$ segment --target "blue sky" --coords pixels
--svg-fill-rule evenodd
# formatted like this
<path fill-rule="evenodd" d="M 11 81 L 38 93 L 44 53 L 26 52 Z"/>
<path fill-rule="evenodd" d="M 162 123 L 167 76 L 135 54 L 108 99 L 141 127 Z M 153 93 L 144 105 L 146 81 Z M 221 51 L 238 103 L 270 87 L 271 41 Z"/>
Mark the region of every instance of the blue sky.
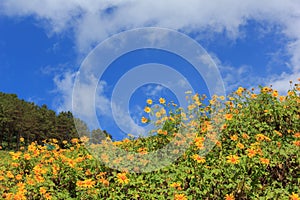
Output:
<path fill-rule="evenodd" d="M 144 1 L 86 1 L 82 0 L 67 2 L 48 0 L 43 1 L 1 0 L 0 8 L 0 92 L 14 93 L 23 99 L 34 102 L 39 105 L 45 104 L 54 111 L 72 110 L 72 93 L 76 74 L 91 50 L 106 39 L 115 34 L 135 28 L 150 27 L 158 27 L 171 29 L 187 35 L 198 42 L 209 54 L 220 72 L 225 88 L 226 94 L 240 86 L 249 87 L 260 85 L 272 85 L 282 93 L 286 92 L 289 88 L 289 80 L 296 81 L 300 76 L 300 1 L 289 0 L 285 1 L 280 0 L 255 2 L 249 0 L 241 2 L 236 0 L 207 2 L 198 0 L 186 2 L 166 0 L 162 2 Z M 144 50 L 129 53 L 115 60 L 111 65 L 98 83 L 96 99 L 100 106 L 95 108 L 98 118 L 109 132 L 116 132 L 115 137 L 121 138 L 124 133 L 120 133 L 118 127 L 111 117 L 103 115 L 110 111 L 107 107 L 111 106 L 110 100 L 114 87 L 124 74 L 138 65 L 150 63 L 160 63 L 174 68 L 185 74 L 196 92 L 207 93 L 207 89 L 201 76 L 196 76 L 188 63 L 177 56 L 163 51 Z M 132 93 L 129 103 L 126 107 L 135 123 L 141 125 L 139 121 L 147 98 L 157 99 L 162 96 L 170 100 L 177 101 L 173 92 L 159 84 L 145 84 Z M 97 126 L 86 117 L 87 122 L 93 129 Z M 83 98 L 87 96 L 83 93 L 79 96 Z"/>

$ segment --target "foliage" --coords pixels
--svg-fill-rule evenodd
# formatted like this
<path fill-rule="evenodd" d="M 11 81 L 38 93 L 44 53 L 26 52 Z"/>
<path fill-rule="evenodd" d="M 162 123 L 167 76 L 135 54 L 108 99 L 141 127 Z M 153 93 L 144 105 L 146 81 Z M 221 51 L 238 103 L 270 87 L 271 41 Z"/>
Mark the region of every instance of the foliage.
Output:
<path fill-rule="evenodd" d="M 180 146 L 180 141 L 191 141 L 186 151 L 175 161 L 170 165 L 164 168 L 146 173 L 130 173 L 135 170 L 139 172 L 139 169 L 126 168 L 126 164 L 130 158 L 126 160 L 116 159 L 113 151 L 102 151 L 99 155 L 101 162 L 85 148 L 89 145 L 88 138 L 74 139 L 70 141 L 62 141 L 63 146 L 58 145 L 59 140 L 53 139 L 44 141 L 45 146 L 34 142 L 19 151 L 10 152 L 10 159 L 0 163 L 0 193 L 3 199 L 228 199 L 300 199 L 300 154 L 300 103 L 299 92 L 300 88 L 297 84 L 284 96 L 280 96 L 276 90 L 268 87 L 261 87 L 259 93 L 241 88 L 226 98 L 213 96 L 208 105 L 204 105 L 204 98 L 197 95 L 189 95 L 190 108 L 185 112 L 172 103 L 168 104 L 162 99 L 158 100 L 160 104 L 169 108 L 156 110 L 151 108 L 152 101 L 148 100 L 145 111 L 147 115 L 153 115 L 158 118 L 152 121 L 145 115 L 142 121 L 146 123 L 154 123 L 158 128 L 148 137 L 136 137 L 131 136 L 121 141 L 112 141 L 109 137 L 98 144 L 94 144 L 90 147 L 104 149 L 108 144 L 128 152 L 136 152 L 140 155 L 145 155 L 162 148 L 175 139 L 175 145 Z M 124 162 L 122 170 L 108 168 L 104 163 L 121 163 Z M 193 133 L 182 136 L 180 132 L 182 126 L 192 127 Z M 213 112 L 218 102 L 222 104 L 220 112 L 214 116 Z M 135 160 L 141 168 L 150 164 L 141 160 Z M 211 143 L 215 144 L 206 155 L 201 154 Z M 222 122 L 221 126 L 214 127 L 214 121 Z M 220 130 L 222 135 L 218 136 L 213 130 Z M 21 145 L 25 145 L 24 139 L 20 138 Z M 218 121 L 221 115 L 224 120 Z"/>
<path fill-rule="evenodd" d="M 48 109 L 47 105 L 38 106 L 33 103 L 18 99 L 17 95 L 13 94 L 0 93 L 0 145 L 4 149 L 10 150 L 11 149 L 19 150 L 20 146 L 20 142 L 19 138 L 24 137 L 26 146 L 35 141 L 41 144 L 43 140 L 51 138 L 58 139 L 59 143 L 64 140 L 70 141 L 73 137 L 78 137 L 77 131 L 79 131 L 81 136 L 90 136 L 90 131 L 87 126 L 82 120 L 73 117 L 73 115 L 70 111 L 66 112 L 61 112 L 57 114 L 52 110 Z M 97 140 L 101 135 L 111 136 L 104 131 L 103 135 L 101 130 L 94 130 L 94 133 L 97 133 Z M 76 121 L 76 129 L 75 126 L 74 121 Z"/>

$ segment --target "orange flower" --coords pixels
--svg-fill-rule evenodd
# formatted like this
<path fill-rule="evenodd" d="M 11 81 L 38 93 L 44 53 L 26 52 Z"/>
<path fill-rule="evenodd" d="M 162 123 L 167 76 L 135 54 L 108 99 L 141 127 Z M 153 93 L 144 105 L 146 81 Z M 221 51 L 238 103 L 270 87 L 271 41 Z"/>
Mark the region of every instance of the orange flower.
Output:
<path fill-rule="evenodd" d="M 174 199 L 175 200 L 187 200 L 187 196 L 186 198 L 185 194 L 175 194 Z"/>
<path fill-rule="evenodd" d="M 296 141 L 293 141 L 293 143 L 295 146 L 299 146 L 300 148 L 300 140 Z"/>
<path fill-rule="evenodd" d="M 278 97 L 278 91 L 276 90 L 274 90 L 272 94 L 273 97 Z"/>
<path fill-rule="evenodd" d="M 70 141 L 73 143 L 78 143 L 79 141 L 79 139 L 78 138 L 74 138 Z"/>
<path fill-rule="evenodd" d="M 245 89 L 241 87 L 239 87 L 236 92 L 236 95 L 237 93 L 240 97 L 242 93 Z"/>
<path fill-rule="evenodd" d="M 256 139 L 257 141 L 261 141 L 266 140 L 266 141 L 270 141 L 272 140 L 268 137 L 262 134 L 256 134 Z"/>
<path fill-rule="evenodd" d="M 239 138 L 238 137 L 235 133 L 235 135 L 230 136 L 231 140 L 235 141 Z"/>
<path fill-rule="evenodd" d="M 297 133 L 296 134 L 295 132 L 294 137 L 299 138 L 300 138 L 300 132 Z"/>
<path fill-rule="evenodd" d="M 264 164 L 268 165 L 270 162 L 270 160 L 266 158 L 260 158 L 261 163 Z"/>
<path fill-rule="evenodd" d="M 19 174 L 15 176 L 16 181 L 17 180 L 21 180 L 22 178 L 22 176 L 23 175 Z"/>
<path fill-rule="evenodd" d="M 293 91 L 289 91 L 288 94 L 288 96 L 293 96 L 294 94 L 294 92 Z"/>
<path fill-rule="evenodd" d="M 45 194 L 47 191 L 45 187 L 40 187 L 39 191 L 41 194 Z"/>
<path fill-rule="evenodd" d="M 253 99 L 257 98 L 257 94 L 252 94 L 251 97 Z"/>
<path fill-rule="evenodd" d="M 235 200 L 234 196 L 231 192 L 231 194 L 226 194 L 225 196 L 225 200 Z"/>
<path fill-rule="evenodd" d="M 239 162 L 239 157 L 236 155 L 230 155 L 226 157 L 227 159 L 227 163 L 236 164 L 240 163 Z"/>
<path fill-rule="evenodd" d="M 165 129 L 164 131 L 160 129 L 156 132 L 159 134 L 163 135 L 167 135 L 168 133 Z"/>
<path fill-rule="evenodd" d="M 76 184 L 78 187 L 85 188 L 91 188 L 95 185 L 95 181 L 92 181 L 92 179 L 87 179 L 83 181 L 77 181 Z"/>
<path fill-rule="evenodd" d="M 181 185 L 181 184 L 177 182 L 172 182 L 174 183 L 170 184 L 170 187 L 175 188 L 182 186 Z"/>
<path fill-rule="evenodd" d="M 278 132 L 280 131 L 275 130 L 274 131 L 277 135 L 282 136 L 282 133 Z"/>
<path fill-rule="evenodd" d="M 242 136 L 244 139 L 249 139 L 250 137 L 245 133 L 243 133 Z"/>
<path fill-rule="evenodd" d="M 291 200 L 300 200 L 299 195 L 294 193 L 293 191 L 292 194 L 289 196 Z"/>
<path fill-rule="evenodd" d="M 285 96 L 280 96 L 279 98 L 280 102 L 283 102 L 285 100 Z"/>
<path fill-rule="evenodd" d="M 249 158 L 251 158 L 255 156 L 257 152 L 256 151 L 255 149 L 251 148 L 252 149 L 247 149 L 248 154 L 247 152 L 247 154 Z"/>
<path fill-rule="evenodd" d="M 53 199 L 52 198 L 52 197 L 50 193 L 46 193 L 42 196 L 47 200 Z"/>
<path fill-rule="evenodd" d="M 142 123 L 147 123 L 148 121 L 148 119 L 144 117 L 142 117 L 141 120 Z"/>
<path fill-rule="evenodd" d="M 99 179 L 99 181 L 105 186 L 109 186 L 109 181 L 104 178 Z"/>
<path fill-rule="evenodd" d="M 204 144 L 203 143 L 205 139 L 204 137 L 197 137 L 194 139 L 195 145 L 195 146 L 199 148 L 199 149 L 203 149 L 204 148 Z"/>
<path fill-rule="evenodd" d="M 18 200 L 26 200 L 26 196 L 22 193 L 17 193 L 15 194 L 13 199 Z M 8 198 L 6 199 L 10 199 L 12 198 Z"/>
<path fill-rule="evenodd" d="M 128 184 L 129 183 L 129 179 L 127 177 L 127 173 L 118 173 L 117 175 L 118 181 L 119 183 L 124 184 Z"/>
<path fill-rule="evenodd" d="M 24 155 L 24 159 L 26 160 L 30 160 L 31 158 L 30 154 L 26 153 Z"/>
<path fill-rule="evenodd" d="M 228 120 L 232 120 L 233 116 L 233 114 L 225 114 L 225 119 Z"/>
<path fill-rule="evenodd" d="M 200 156 L 197 154 L 196 154 L 191 157 L 198 163 L 205 163 L 206 162 L 205 158 Z"/>
<path fill-rule="evenodd" d="M 244 149 L 244 145 L 242 143 L 238 143 L 237 146 L 238 148 L 243 149 Z"/>
<path fill-rule="evenodd" d="M 14 178 L 14 176 L 12 172 L 10 171 L 9 170 L 6 174 L 7 177 L 10 178 Z"/>

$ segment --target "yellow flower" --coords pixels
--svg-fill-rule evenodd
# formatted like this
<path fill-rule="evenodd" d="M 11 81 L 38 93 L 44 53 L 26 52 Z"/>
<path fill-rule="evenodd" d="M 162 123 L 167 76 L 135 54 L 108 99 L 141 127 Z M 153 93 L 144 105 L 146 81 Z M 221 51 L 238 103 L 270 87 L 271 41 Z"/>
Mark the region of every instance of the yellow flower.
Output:
<path fill-rule="evenodd" d="M 296 146 L 300 147 L 300 140 L 296 141 L 293 141 L 293 144 Z"/>
<path fill-rule="evenodd" d="M 162 115 L 166 114 L 166 110 L 163 108 L 159 111 Z"/>
<path fill-rule="evenodd" d="M 174 199 L 175 200 L 187 200 L 187 196 L 186 198 L 185 194 L 175 194 Z"/>
<path fill-rule="evenodd" d="M 13 199 L 21 200 L 26 200 L 26 196 L 22 193 L 17 193 L 15 194 Z M 11 199 L 13 198 L 5 198 L 7 199 Z"/>
<path fill-rule="evenodd" d="M 264 164 L 268 165 L 270 163 L 269 159 L 265 158 L 260 158 L 261 163 Z"/>
<path fill-rule="evenodd" d="M 22 178 L 22 176 L 23 175 L 19 174 L 15 176 L 16 181 L 17 180 L 21 180 Z"/>
<path fill-rule="evenodd" d="M 253 99 L 257 98 L 257 94 L 252 94 L 251 97 Z"/>
<path fill-rule="evenodd" d="M 156 112 L 155 114 L 156 118 L 160 118 L 161 117 L 161 113 L 160 112 Z"/>
<path fill-rule="evenodd" d="M 267 87 L 263 87 L 261 91 L 262 93 L 266 93 L 272 90 L 271 88 Z"/>
<path fill-rule="evenodd" d="M 235 200 L 234 195 L 232 194 L 226 194 L 225 196 L 225 200 Z"/>
<path fill-rule="evenodd" d="M 231 114 L 225 114 L 225 119 L 228 120 L 232 120 L 233 115 Z"/>
<path fill-rule="evenodd" d="M 78 187 L 85 188 L 91 188 L 95 185 L 95 181 L 92 181 L 92 179 L 86 179 L 88 180 L 81 181 L 77 181 L 76 184 Z"/>
<path fill-rule="evenodd" d="M 174 183 L 170 184 L 170 187 L 175 188 L 182 186 L 181 185 L 181 183 L 176 182 L 172 182 Z"/>
<path fill-rule="evenodd" d="M 239 157 L 236 155 L 230 155 L 226 157 L 227 159 L 227 163 L 236 164 L 240 163 L 239 162 Z"/>
<path fill-rule="evenodd" d="M 280 131 L 275 130 L 274 131 L 277 135 L 282 136 L 282 133 L 278 132 Z"/>
<path fill-rule="evenodd" d="M 147 106 L 144 108 L 144 110 L 146 113 L 150 113 L 151 112 L 151 108 Z"/>
<path fill-rule="evenodd" d="M 224 96 L 220 96 L 219 99 L 223 101 L 224 99 L 225 101 L 225 97 Z"/>
<path fill-rule="evenodd" d="M 35 178 L 36 182 L 38 183 L 42 183 L 46 180 L 40 175 L 36 175 Z"/>
<path fill-rule="evenodd" d="M 152 99 L 148 99 L 146 100 L 147 104 L 152 105 L 153 102 Z"/>
<path fill-rule="evenodd" d="M 200 156 L 197 154 L 193 155 L 192 157 L 196 162 L 201 163 L 205 163 L 206 162 L 205 158 Z"/>
<path fill-rule="evenodd" d="M 251 138 L 247 135 L 249 134 L 243 133 L 242 136 L 244 139 L 248 139 Z"/>
<path fill-rule="evenodd" d="M 203 143 L 205 139 L 204 137 L 197 137 L 194 139 L 195 145 L 198 149 L 203 149 L 204 147 L 204 143 Z"/>
<path fill-rule="evenodd" d="M 191 104 L 189 105 L 188 106 L 188 110 L 190 111 L 196 108 L 196 105 L 195 104 Z"/>
<path fill-rule="evenodd" d="M 292 194 L 289 196 L 291 200 L 300 200 L 299 195 L 294 193 L 293 191 Z"/>
<path fill-rule="evenodd" d="M 22 136 L 20 139 L 20 142 L 24 142 L 24 138 Z"/>
<path fill-rule="evenodd" d="M 266 141 L 270 141 L 272 140 L 268 137 L 262 134 L 256 134 L 256 139 L 257 141 L 261 141 L 266 140 Z"/>
<path fill-rule="evenodd" d="M 87 143 L 89 140 L 89 138 L 85 136 L 84 136 L 80 138 L 80 141 L 84 143 Z"/>
<path fill-rule="evenodd" d="M 230 135 L 230 139 L 234 141 L 238 140 L 238 136 L 236 134 L 231 136 Z"/>
<path fill-rule="evenodd" d="M 272 94 L 273 97 L 278 97 L 278 91 L 276 90 L 274 90 Z"/>
<path fill-rule="evenodd" d="M 50 193 L 46 193 L 42 196 L 47 200 L 53 199 L 52 198 L 52 197 Z"/>
<path fill-rule="evenodd" d="M 30 160 L 31 158 L 30 154 L 26 153 L 24 155 L 24 159 L 26 160 Z"/>
<path fill-rule="evenodd" d="M 147 154 L 148 152 L 147 153 L 147 149 L 148 148 L 142 147 L 137 150 L 137 151 L 142 154 Z"/>
<path fill-rule="evenodd" d="M 41 194 L 45 194 L 47 191 L 45 187 L 40 187 L 39 191 Z"/>
<path fill-rule="evenodd" d="M 160 104 L 165 104 L 166 100 L 164 98 L 160 98 L 159 101 Z"/>
<path fill-rule="evenodd" d="M 16 160 L 19 159 L 22 153 L 23 152 L 11 152 L 9 154 L 12 156 L 12 160 Z"/>
<path fill-rule="evenodd" d="M 245 89 L 241 87 L 239 87 L 236 92 L 236 95 L 237 93 L 240 97 L 242 93 Z"/>
<path fill-rule="evenodd" d="M 12 172 L 10 171 L 9 170 L 6 174 L 7 177 L 10 178 L 14 178 L 14 176 Z"/>
<path fill-rule="evenodd" d="M 142 117 L 141 120 L 142 123 L 147 123 L 148 121 L 148 119 L 144 117 Z"/>
<path fill-rule="evenodd" d="M 117 175 L 118 181 L 119 183 L 124 184 L 128 184 L 129 183 L 129 179 L 127 177 L 127 173 L 118 173 Z"/>
<path fill-rule="evenodd" d="M 79 139 L 78 138 L 74 138 L 70 141 L 73 143 L 78 143 L 79 141 Z"/>
<path fill-rule="evenodd" d="M 238 143 L 237 146 L 238 148 L 243 149 L 244 149 L 244 145 L 242 143 Z"/>
<path fill-rule="evenodd" d="M 160 129 L 156 131 L 158 132 L 156 133 L 163 135 L 167 135 L 168 133 L 166 130 L 162 131 L 164 130 Z"/>
<path fill-rule="evenodd" d="M 252 149 L 247 149 L 248 154 L 247 152 L 247 154 L 249 158 L 251 158 L 255 156 L 257 152 L 256 151 L 255 149 L 251 148 Z"/>
<path fill-rule="evenodd" d="M 294 94 L 294 92 L 293 91 L 289 91 L 288 94 L 288 96 L 293 96 Z"/>
<path fill-rule="evenodd" d="M 280 96 L 279 98 L 280 102 L 283 102 L 285 100 L 285 96 Z"/>

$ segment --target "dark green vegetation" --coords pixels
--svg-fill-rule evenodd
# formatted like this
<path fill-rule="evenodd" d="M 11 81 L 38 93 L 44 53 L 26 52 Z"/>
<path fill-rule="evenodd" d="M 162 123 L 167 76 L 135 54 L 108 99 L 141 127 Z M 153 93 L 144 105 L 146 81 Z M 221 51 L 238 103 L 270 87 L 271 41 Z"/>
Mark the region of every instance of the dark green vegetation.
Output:
<path fill-rule="evenodd" d="M 25 144 L 27 145 L 34 141 L 41 143 L 44 139 L 54 138 L 59 140 L 60 142 L 64 140 L 70 141 L 70 139 L 78 137 L 74 122 L 75 119 L 82 135 L 90 136 L 90 131 L 85 123 L 81 120 L 73 117 L 73 115 L 70 111 L 66 112 L 61 112 L 57 114 L 52 110 L 48 109 L 46 105 L 39 106 L 32 103 L 21 100 L 14 94 L 7 94 L 0 92 L 0 146 L 4 149 L 19 149 L 20 143 L 19 138 L 23 137 L 25 140 Z M 93 130 L 92 132 L 95 140 L 101 135 L 101 130 Z"/>

